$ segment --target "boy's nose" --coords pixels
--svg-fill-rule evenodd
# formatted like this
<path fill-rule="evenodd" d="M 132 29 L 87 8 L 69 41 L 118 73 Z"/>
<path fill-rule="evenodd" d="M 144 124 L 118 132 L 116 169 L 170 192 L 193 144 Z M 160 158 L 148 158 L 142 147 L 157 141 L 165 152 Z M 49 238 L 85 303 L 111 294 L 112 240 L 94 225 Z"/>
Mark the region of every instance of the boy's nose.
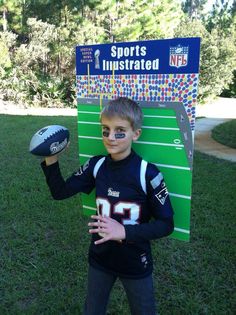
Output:
<path fill-rule="evenodd" d="M 115 132 L 110 131 L 109 134 L 108 139 L 111 140 L 116 140 L 115 136 Z"/>

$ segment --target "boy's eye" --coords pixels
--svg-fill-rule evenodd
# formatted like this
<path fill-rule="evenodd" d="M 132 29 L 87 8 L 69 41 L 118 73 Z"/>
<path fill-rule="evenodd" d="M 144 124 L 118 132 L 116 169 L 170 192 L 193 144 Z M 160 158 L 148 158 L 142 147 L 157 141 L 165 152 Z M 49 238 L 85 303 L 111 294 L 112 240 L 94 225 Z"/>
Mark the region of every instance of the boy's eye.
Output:
<path fill-rule="evenodd" d="M 122 128 L 119 128 L 115 131 L 118 133 L 124 133 L 126 131 Z"/>
<path fill-rule="evenodd" d="M 102 133 L 103 137 L 109 137 L 109 131 L 105 130 L 103 130 Z"/>

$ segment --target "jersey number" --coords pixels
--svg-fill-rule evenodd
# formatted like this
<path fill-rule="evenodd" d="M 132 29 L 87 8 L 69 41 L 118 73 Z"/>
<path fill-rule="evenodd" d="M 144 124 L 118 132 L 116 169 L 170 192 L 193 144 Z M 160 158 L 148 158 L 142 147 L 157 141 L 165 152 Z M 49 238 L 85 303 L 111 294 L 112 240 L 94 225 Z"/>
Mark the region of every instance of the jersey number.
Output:
<path fill-rule="evenodd" d="M 126 218 L 122 219 L 122 222 L 125 226 L 125 224 L 129 224 L 133 225 L 138 224 L 138 220 L 140 216 L 140 207 L 138 204 L 129 202 L 123 202 L 121 201 L 112 206 L 108 200 L 106 199 L 101 198 L 97 198 L 96 201 L 97 207 L 99 214 L 104 216 L 105 215 L 111 217 L 111 212 L 112 210 L 114 214 L 120 214 L 118 215 L 125 216 L 128 212 L 128 218 Z"/>

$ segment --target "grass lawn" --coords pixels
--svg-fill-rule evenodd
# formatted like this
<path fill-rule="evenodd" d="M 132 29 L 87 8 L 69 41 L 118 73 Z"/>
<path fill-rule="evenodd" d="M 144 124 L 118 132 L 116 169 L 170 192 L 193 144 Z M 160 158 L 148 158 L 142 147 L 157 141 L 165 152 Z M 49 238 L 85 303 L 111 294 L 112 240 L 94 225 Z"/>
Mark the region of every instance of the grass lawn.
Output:
<path fill-rule="evenodd" d="M 212 136 L 214 140 L 222 144 L 236 149 L 236 119 L 234 119 L 219 125 L 215 127 L 212 131 Z"/>
<path fill-rule="evenodd" d="M 81 314 L 86 289 L 87 261 L 87 253 L 90 237 L 87 232 L 87 218 L 81 215 L 79 195 L 64 201 L 52 201 L 39 165 L 40 159 L 29 154 L 28 149 L 30 139 L 34 132 L 43 126 L 51 124 L 62 124 L 69 128 L 72 136 L 70 150 L 62 157 L 61 166 L 64 176 L 68 176 L 78 167 L 77 150 L 77 117 L 44 117 L 0 115 L 1 135 L 0 152 L 1 156 L 0 207 L 0 315 L 55 314 Z M 235 223 L 236 219 L 236 164 L 214 158 L 196 152 L 194 158 L 191 234 L 191 243 L 186 243 L 171 239 L 162 239 L 152 243 L 155 267 L 154 273 L 157 298 L 161 315 L 235 314 L 236 305 L 235 274 L 236 251 L 235 247 L 236 233 Z M 109 315 L 129 315 L 128 305 L 122 287 L 118 281 L 112 293 L 109 308 Z"/>

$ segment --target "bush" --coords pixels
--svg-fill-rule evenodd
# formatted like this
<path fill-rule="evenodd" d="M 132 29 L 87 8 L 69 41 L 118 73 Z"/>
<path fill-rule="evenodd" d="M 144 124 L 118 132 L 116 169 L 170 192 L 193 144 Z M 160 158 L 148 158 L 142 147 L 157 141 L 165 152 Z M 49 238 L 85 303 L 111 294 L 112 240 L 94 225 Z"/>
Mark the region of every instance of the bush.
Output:
<path fill-rule="evenodd" d="M 2 79 L 6 74 L 9 68 L 11 68 L 12 64 L 10 55 L 10 51 L 11 47 L 15 44 L 17 36 L 11 32 L 1 32 L 0 35 L 0 56 L 1 54 L 0 63 L 0 79 Z"/>
<path fill-rule="evenodd" d="M 0 32 L 0 52 L 3 57 L 0 62 L 0 77 L 1 75 L 0 87 L 1 93 L 5 99 L 10 99 L 18 103 L 22 103 L 26 105 L 43 106 L 54 106 L 61 107 L 68 104 L 70 106 L 75 104 L 75 92 L 74 83 L 75 79 L 71 74 L 71 69 L 74 68 L 73 63 L 73 53 L 71 47 L 66 45 L 64 41 L 68 40 L 68 33 L 64 32 L 60 29 L 46 22 L 38 21 L 31 17 L 27 22 L 29 30 L 29 39 L 28 43 L 17 46 L 16 41 L 16 36 L 10 32 Z"/>
<path fill-rule="evenodd" d="M 223 92 L 221 94 L 222 97 L 236 98 L 236 70 L 234 70 L 233 75 L 234 75 L 232 83 L 230 83 L 228 88 L 223 90 Z"/>

